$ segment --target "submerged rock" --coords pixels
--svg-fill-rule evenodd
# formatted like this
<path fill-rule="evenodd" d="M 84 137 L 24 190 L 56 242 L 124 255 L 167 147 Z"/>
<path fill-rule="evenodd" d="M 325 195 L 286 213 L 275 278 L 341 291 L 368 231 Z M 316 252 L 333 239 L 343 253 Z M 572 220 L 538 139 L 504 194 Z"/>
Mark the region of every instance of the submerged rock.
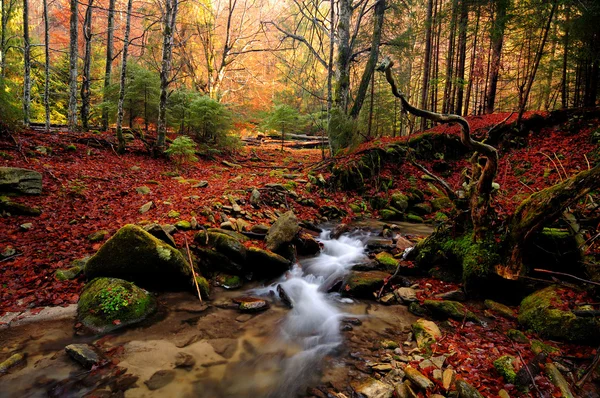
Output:
<path fill-rule="evenodd" d="M 242 312 L 246 312 L 250 313 L 263 311 L 268 309 L 270 307 L 267 301 L 259 298 L 251 297 L 241 297 L 233 300 L 234 302 L 239 305 L 239 310 Z"/>
<path fill-rule="evenodd" d="M 77 313 L 78 320 L 87 328 L 96 333 L 107 333 L 116 329 L 137 323 L 145 319 L 155 311 L 157 307 L 156 300 L 150 293 L 125 280 L 114 278 L 96 278 L 85 286 L 79 298 Z"/>
<path fill-rule="evenodd" d="M 88 344 L 70 344 L 65 347 L 65 350 L 68 355 L 77 362 L 81 364 L 85 368 L 90 369 L 94 366 L 100 364 L 104 359 L 96 350 L 94 347 Z"/>
<path fill-rule="evenodd" d="M 550 286 L 526 297 L 521 303 L 518 318 L 519 322 L 525 327 L 533 330 L 545 338 L 564 340 L 574 342 L 597 342 L 600 338 L 600 320 L 595 317 L 583 317 L 577 316 L 571 311 L 558 308 L 562 302 L 558 290 L 562 288 L 555 286 Z"/>
<path fill-rule="evenodd" d="M 378 380 L 372 378 L 368 378 L 367 380 L 358 385 L 354 387 L 354 390 L 361 396 L 368 398 L 391 398 L 394 392 L 394 388 L 390 385 L 382 382 Z"/>
<path fill-rule="evenodd" d="M 0 363 L 0 375 L 4 374 L 5 373 L 11 368 L 17 365 L 22 362 L 25 358 L 24 354 L 20 353 L 15 353 L 10 357 L 6 360 Z"/>
<path fill-rule="evenodd" d="M 292 211 L 288 211 L 276 220 L 270 228 L 266 236 L 266 246 L 268 250 L 276 251 L 284 245 L 289 243 L 293 240 L 300 229 L 297 218 Z"/>
<path fill-rule="evenodd" d="M 295 239 L 296 247 L 298 255 L 303 256 L 309 256 L 314 255 L 320 252 L 320 246 L 318 242 L 314 239 L 312 235 L 306 232 L 300 232 Z"/>
<path fill-rule="evenodd" d="M 168 283 L 178 283 L 189 284 L 190 267 L 180 252 L 171 246 L 148 233 L 138 226 L 128 224 L 123 227 L 105 243 L 87 263 L 85 269 L 85 275 L 90 279 L 97 277 L 115 277 L 142 284 L 159 284 L 163 286 Z"/>

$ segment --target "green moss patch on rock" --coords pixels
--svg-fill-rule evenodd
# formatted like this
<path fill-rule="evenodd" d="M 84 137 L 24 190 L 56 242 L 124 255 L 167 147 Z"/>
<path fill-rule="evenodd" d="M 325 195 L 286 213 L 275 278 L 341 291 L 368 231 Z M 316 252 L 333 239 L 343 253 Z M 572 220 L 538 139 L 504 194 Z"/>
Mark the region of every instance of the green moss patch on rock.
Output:
<path fill-rule="evenodd" d="M 550 354 L 555 353 L 560 351 L 559 349 L 548 344 L 546 344 L 539 340 L 531 340 L 531 349 L 536 355 L 541 353 Z"/>
<path fill-rule="evenodd" d="M 442 300 L 438 301 L 434 300 L 425 300 L 422 305 L 433 314 L 443 318 L 449 318 L 460 321 L 464 319 L 479 323 L 480 319 L 475 314 L 469 310 L 460 302 L 448 300 Z"/>
<path fill-rule="evenodd" d="M 411 213 L 410 213 L 406 215 L 406 220 L 407 222 L 418 223 L 422 223 L 424 222 L 423 218 L 415 214 Z"/>
<path fill-rule="evenodd" d="M 380 265 L 382 269 L 389 271 L 395 271 L 398 265 L 399 261 L 393 257 L 393 255 L 389 253 L 386 252 L 382 252 L 377 254 L 375 258 L 376 262 Z"/>
<path fill-rule="evenodd" d="M 195 241 L 200 244 L 209 246 L 217 252 L 226 256 L 233 262 L 239 264 L 245 264 L 247 255 L 245 246 L 238 240 L 228 234 L 217 232 L 208 232 L 208 240 L 207 237 L 206 232 L 203 231 L 195 235 Z"/>
<path fill-rule="evenodd" d="M 300 229 L 297 218 L 292 211 L 288 211 L 276 220 L 270 228 L 265 239 L 267 249 L 275 252 L 283 246 L 289 243 L 293 240 Z"/>
<path fill-rule="evenodd" d="M 431 353 L 431 346 L 443 336 L 439 328 L 434 322 L 423 319 L 419 319 L 414 323 L 413 323 L 411 328 L 414 335 L 417 343 L 417 347 L 422 351 L 429 354 Z"/>
<path fill-rule="evenodd" d="M 123 227 L 102 246 L 95 255 L 90 258 L 85 267 L 85 275 L 90 279 L 98 277 L 116 277 L 144 285 L 162 285 L 182 282 L 189 284 L 191 272 L 189 265 L 180 252 L 166 243 L 156 238 L 138 226 L 128 224 Z"/>
<path fill-rule="evenodd" d="M 100 230 L 88 235 L 88 240 L 91 242 L 99 242 L 103 240 L 109 235 L 109 231 L 105 230 Z"/>
<path fill-rule="evenodd" d="M 523 344 L 529 344 L 530 341 L 528 337 L 522 332 L 518 330 L 514 329 L 509 329 L 506 334 L 512 341 Z"/>
<path fill-rule="evenodd" d="M 145 319 L 155 311 L 157 307 L 155 298 L 148 292 L 125 280 L 114 278 L 96 278 L 86 285 L 81 294 L 78 303 L 78 320 L 87 328 L 96 333 L 106 333 L 122 327 L 137 323 Z"/>
<path fill-rule="evenodd" d="M 488 309 L 501 315 L 509 319 L 515 319 L 516 317 L 515 311 L 509 307 L 503 304 L 490 300 L 486 300 L 485 299 L 484 304 Z"/>
<path fill-rule="evenodd" d="M 226 274 L 220 274 L 214 277 L 214 282 L 217 286 L 221 286 L 227 289 L 237 289 L 243 285 L 243 281 L 239 276 Z"/>
<path fill-rule="evenodd" d="M 343 284 L 342 294 L 354 297 L 373 298 L 373 293 L 378 291 L 382 287 L 384 280 L 390 276 L 390 273 L 379 271 L 366 271 L 368 272 L 352 271 L 346 278 Z"/>
<path fill-rule="evenodd" d="M 515 382 L 516 374 L 514 364 L 517 359 L 509 355 L 505 355 L 500 357 L 493 362 L 494 367 L 499 374 L 504 378 L 507 383 L 512 384 Z"/>
<path fill-rule="evenodd" d="M 521 303 L 518 318 L 519 322 L 525 327 L 531 329 L 543 337 L 553 339 L 563 340 L 573 342 L 596 342 L 600 340 L 600 320 L 595 317 L 578 317 L 571 311 L 557 308 L 561 302 L 561 298 L 557 291 L 560 287 L 556 286 L 549 286 L 526 297 Z"/>

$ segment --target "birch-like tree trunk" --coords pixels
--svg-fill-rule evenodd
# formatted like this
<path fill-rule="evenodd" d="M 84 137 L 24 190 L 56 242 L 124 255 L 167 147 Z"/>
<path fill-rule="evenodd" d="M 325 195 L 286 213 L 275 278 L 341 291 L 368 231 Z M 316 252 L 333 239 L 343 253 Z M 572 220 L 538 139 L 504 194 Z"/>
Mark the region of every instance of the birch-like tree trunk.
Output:
<path fill-rule="evenodd" d="M 338 48 L 336 62 L 336 78 L 335 97 L 334 101 L 337 107 L 346 113 L 348 108 L 350 84 L 350 60 L 351 54 L 350 31 L 350 27 L 352 12 L 352 0 L 340 0 L 338 4 L 338 26 L 337 30 L 338 38 Z"/>
<path fill-rule="evenodd" d="M 86 10 L 83 28 L 83 32 L 85 43 L 85 47 L 83 71 L 83 78 L 81 90 L 81 100 L 82 98 L 81 115 L 82 127 L 85 132 L 89 130 L 88 121 L 89 123 L 90 99 L 90 87 L 91 79 L 90 72 L 92 47 L 91 49 L 92 29 L 93 0 L 89 0 Z"/>
<path fill-rule="evenodd" d="M 127 67 L 129 41 L 131 16 L 132 10 L 132 0 L 128 0 L 124 41 L 122 52 L 122 58 L 120 76 L 120 86 L 117 110 L 117 114 L 116 133 L 118 141 L 118 147 L 117 152 L 122 154 L 125 150 L 125 140 L 122 131 L 122 125 L 124 113 L 123 108 L 125 90 Z"/>
<path fill-rule="evenodd" d="M 25 127 L 29 127 L 30 119 L 31 82 L 31 64 L 30 49 L 29 22 L 29 9 L 28 0 L 23 0 L 23 32 L 24 46 L 23 50 L 24 54 L 24 78 L 23 101 L 23 119 Z"/>
<path fill-rule="evenodd" d="M 68 115 L 68 121 L 69 131 L 74 132 L 77 128 L 77 80 L 78 72 L 77 68 L 78 58 L 78 0 L 70 0 L 70 48 L 69 71 L 69 92 Z"/>
<path fill-rule="evenodd" d="M 43 99 L 45 111 L 45 129 L 48 133 L 50 129 L 50 112 L 49 91 L 50 69 L 49 65 L 50 61 L 49 52 L 49 28 L 48 11 L 48 7 L 47 0 L 43 0 L 43 7 L 44 29 L 44 47 L 45 55 L 44 74 L 45 78 L 44 85 L 44 92 Z"/>
<path fill-rule="evenodd" d="M 155 156 L 162 154 L 164 150 L 167 126 L 166 125 L 166 108 L 168 96 L 167 92 L 170 81 L 169 77 L 171 70 L 171 64 L 173 41 L 178 5 L 178 0 L 165 0 L 165 13 L 163 21 L 163 41 L 162 58 L 160 76 L 160 95 L 157 126 L 158 132 L 154 150 Z"/>
<path fill-rule="evenodd" d="M 108 12 L 107 31 L 106 53 L 105 76 L 104 81 L 103 102 L 107 102 L 108 89 L 111 83 L 112 66 L 113 56 L 114 27 L 115 0 L 110 0 Z M 105 105 L 102 110 L 102 126 L 103 130 L 108 130 L 109 118 L 108 109 Z"/>

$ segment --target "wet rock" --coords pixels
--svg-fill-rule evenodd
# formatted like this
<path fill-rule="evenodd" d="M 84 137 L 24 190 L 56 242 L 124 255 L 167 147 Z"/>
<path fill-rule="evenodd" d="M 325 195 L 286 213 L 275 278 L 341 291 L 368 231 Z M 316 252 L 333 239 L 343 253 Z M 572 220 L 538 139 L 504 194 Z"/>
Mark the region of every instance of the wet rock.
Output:
<path fill-rule="evenodd" d="M 456 301 L 444 300 L 439 301 L 431 300 L 424 300 L 423 306 L 434 314 L 442 318 L 449 318 L 461 321 L 464 319 L 475 322 L 480 323 L 479 318 L 474 313 L 470 311 L 462 304 Z"/>
<path fill-rule="evenodd" d="M 277 284 L 277 291 L 278 295 L 284 304 L 289 308 L 293 308 L 293 302 L 281 284 Z"/>
<path fill-rule="evenodd" d="M 210 307 L 206 304 L 198 302 L 200 301 L 195 301 L 193 302 L 185 302 L 179 303 L 174 307 L 174 311 L 181 311 L 193 313 L 200 313 L 205 311 Z"/>
<path fill-rule="evenodd" d="M 484 305 L 490 310 L 501 315 L 506 318 L 511 319 L 516 319 L 516 315 L 514 310 L 507 306 L 503 304 L 490 300 L 485 300 Z"/>
<path fill-rule="evenodd" d="M 383 295 L 379 300 L 382 304 L 389 305 L 396 303 L 396 297 L 393 293 L 390 293 Z"/>
<path fill-rule="evenodd" d="M 407 287 L 402 287 L 395 290 L 394 289 L 394 294 L 399 302 L 408 303 L 416 302 L 417 300 L 416 292 L 414 289 Z"/>
<path fill-rule="evenodd" d="M 281 275 L 290 269 L 292 262 L 282 256 L 267 250 L 264 250 L 257 247 L 249 247 L 247 250 L 247 260 L 246 269 L 250 272 L 257 278 L 273 278 Z"/>
<path fill-rule="evenodd" d="M 213 348 L 216 353 L 227 359 L 232 358 L 235 353 L 237 349 L 238 343 L 238 339 L 226 338 L 219 338 L 207 340 L 208 342 Z"/>
<path fill-rule="evenodd" d="M 300 232 L 297 236 L 295 240 L 295 245 L 297 250 L 297 254 L 301 256 L 310 256 L 319 253 L 321 249 L 319 244 L 312 236 L 312 235 L 306 232 Z"/>
<path fill-rule="evenodd" d="M 347 215 L 346 211 L 336 206 L 330 205 L 327 205 L 319 207 L 319 213 L 323 216 L 330 220 L 339 219 L 343 218 Z"/>
<path fill-rule="evenodd" d="M 511 329 L 507 331 L 507 336 L 513 341 L 523 344 L 529 344 L 530 341 L 524 333 L 518 330 L 514 329 Z"/>
<path fill-rule="evenodd" d="M 88 235 L 88 240 L 91 242 L 98 242 L 103 240 L 109 235 L 109 231 L 105 230 L 100 230 Z"/>
<path fill-rule="evenodd" d="M 157 307 L 155 298 L 148 292 L 127 281 L 114 278 L 96 278 L 85 286 L 80 296 L 78 303 L 77 318 L 85 327 L 96 333 L 106 333 L 122 327 L 138 323 L 154 313 Z"/>
<path fill-rule="evenodd" d="M 171 234 L 172 230 L 170 233 L 166 227 L 158 224 L 153 223 L 148 225 L 144 226 L 144 230 L 151 234 L 151 235 L 164 242 L 172 246 L 172 247 L 176 247 L 175 241 Z"/>
<path fill-rule="evenodd" d="M 259 298 L 251 297 L 240 297 L 232 300 L 233 302 L 239 305 L 239 311 L 244 312 L 251 313 L 265 311 L 270 307 L 267 301 Z"/>
<path fill-rule="evenodd" d="M 121 376 L 120 376 L 115 380 L 109 384 L 110 388 L 112 392 L 123 392 L 133 388 L 137 388 L 136 384 L 140 377 L 130 374 L 126 374 Z"/>
<path fill-rule="evenodd" d="M 372 236 L 367 239 L 366 246 L 369 251 L 384 251 L 388 250 L 390 251 L 394 249 L 394 245 L 391 239 L 384 238 L 376 236 Z"/>
<path fill-rule="evenodd" d="M 276 251 L 284 245 L 289 243 L 293 240 L 300 229 L 297 218 L 292 211 L 288 211 L 276 220 L 270 228 L 266 236 L 266 248 L 271 251 Z"/>
<path fill-rule="evenodd" d="M 5 196 L 0 196 L 0 214 L 7 213 L 14 216 L 18 215 L 31 216 L 38 216 L 41 214 L 41 210 L 38 208 L 31 207 L 27 205 L 10 201 Z"/>
<path fill-rule="evenodd" d="M 129 224 L 123 227 L 105 243 L 87 263 L 85 269 L 86 276 L 90 279 L 97 277 L 115 277 L 142 284 L 156 284 L 159 280 L 161 285 L 173 283 L 189 285 L 190 267 L 180 252 L 171 246 L 153 236 L 138 226 Z"/>
<path fill-rule="evenodd" d="M 462 290 L 453 290 L 448 292 L 447 292 L 436 295 L 435 297 L 443 300 L 460 301 L 458 302 L 464 301 L 466 300 L 466 296 Z"/>
<path fill-rule="evenodd" d="M 465 381 L 461 379 L 455 381 L 456 389 L 458 393 L 459 398 L 484 398 L 484 396 L 476 389 L 471 385 Z"/>
<path fill-rule="evenodd" d="M 428 311 L 417 302 L 412 302 L 408 307 L 408 311 L 413 314 L 417 316 L 424 316 L 428 314 Z"/>
<path fill-rule="evenodd" d="M 570 388 L 568 383 L 557 367 L 554 363 L 548 363 L 545 367 L 546 373 L 554 385 L 559 388 L 561 393 L 560 397 L 567 398 L 573 398 L 574 396 Z"/>
<path fill-rule="evenodd" d="M 195 235 L 194 241 L 205 246 L 208 239 L 208 246 L 212 248 L 217 252 L 227 257 L 233 262 L 237 264 L 245 264 L 247 255 L 245 246 L 238 240 L 227 234 L 213 231 L 207 232 L 202 231 Z"/>
<path fill-rule="evenodd" d="M 399 345 L 397 342 L 390 340 L 382 340 L 380 343 L 381 347 L 385 349 L 395 349 L 399 347 Z"/>
<path fill-rule="evenodd" d="M 404 370 L 406 374 L 407 379 L 409 380 L 420 389 L 425 390 L 430 389 L 434 387 L 434 383 L 427 378 L 427 377 L 417 370 L 413 368 L 409 365 Z"/>
<path fill-rule="evenodd" d="M 381 252 L 376 255 L 375 259 L 379 265 L 380 265 L 381 269 L 389 271 L 395 271 L 398 265 L 398 260 L 397 260 L 389 253 L 385 252 Z"/>
<path fill-rule="evenodd" d="M 21 168 L 7 167 L 0 167 L 0 192 L 13 192 L 25 194 L 34 194 L 39 195 L 42 191 L 42 174 L 35 171 Z"/>
<path fill-rule="evenodd" d="M 357 386 L 354 389 L 356 393 L 367 398 L 391 398 L 394 392 L 394 388 L 390 385 L 377 380 L 372 378 L 368 378 L 368 379 Z"/>
<path fill-rule="evenodd" d="M 148 388 L 148 389 L 152 391 L 157 390 L 164 387 L 172 382 L 175 378 L 175 372 L 172 370 L 160 370 L 156 372 L 146 381 L 144 383 Z"/>
<path fill-rule="evenodd" d="M 383 286 L 384 280 L 390 276 L 388 273 L 380 271 L 370 271 L 366 272 L 354 271 L 348 275 L 344 281 L 342 290 L 343 294 L 355 297 L 372 298 L 374 292 L 376 292 Z"/>
<path fill-rule="evenodd" d="M 526 328 L 531 329 L 544 337 L 552 339 L 564 340 L 574 342 L 597 342 L 600 338 L 600 318 L 594 317 L 586 317 L 576 316 L 572 311 L 560 309 L 556 305 L 561 303 L 561 297 L 557 291 L 562 288 L 556 286 L 550 286 L 526 297 L 521 303 L 518 317 L 519 323 Z"/>
<path fill-rule="evenodd" d="M 104 359 L 101 357 L 93 346 L 86 344 L 71 344 L 65 347 L 66 353 L 73 359 L 84 367 L 90 369 L 94 366 L 100 364 Z"/>
<path fill-rule="evenodd" d="M 139 213 L 143 214 L 149 211 L 154 204 L 153 201 L 150 201 L 146 203 L 139 208 Z"/>
<path fill-rule="evenodd" d="M 415 244 L 403 237 L 398 237 L 396 240 L 396 249 L 401 252 L 403 252 L 408 248 L 412 248 Z"/>
<path fill-rule="evenodd" d="M 9 369 L 17 365 L 23 361 L 25 360 L 25 356 L 21 353 L 15 353 L 6 360 L 0 363 L 0 375 L 4 374 L 4 373 L 8 372 Z"/>
<path fill-rule="evenodd" d="M 454 382 L 456 376 L 456 372 L 451 369 L 447 369 L 443 371 L 442 378 L 442 385 L 445 390 L 448 391 Z"/>
<path fill-rule="evenodd" d="M 430 351 L 433 344 L 443 336 L 438 326 L 434 322 L 423 319 L 418 319 L 412 326 L 412 330 L 414 335 L 417 342 L 417 345 L 421 350 Z"/>
<path fill-rule="evenodd" d="M 242 323 L 246 322 L 253 318 L 254 316 L 251 314 L 249 314 L 245 313 L 247 314 L 242 314 L 237 317 L 236 316 L 236 321 Z"/>
<path fill-rule="evenodd" d="M 371 366 L 371 369 L 378 372 L 388 372 L 392 370 L 393 368 L 391 364 L 387 363 L 378 363 Z"/>

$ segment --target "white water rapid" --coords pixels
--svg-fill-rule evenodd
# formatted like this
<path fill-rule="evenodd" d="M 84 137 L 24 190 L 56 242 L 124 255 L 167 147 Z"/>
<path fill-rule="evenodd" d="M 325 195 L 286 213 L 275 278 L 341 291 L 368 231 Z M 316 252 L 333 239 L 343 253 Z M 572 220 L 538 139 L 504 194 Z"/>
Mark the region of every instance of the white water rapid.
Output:
<path fill-rule="evenodd" d="M 279 384 L 270 397 L 293 396 L 316 375 L 323 358 L 334 350 L 342 341 L 340 330 L 340 323 L 345 314 L 340 307 L 344 300 L 337 294 L 327 294 L 327 287 L 342 279 L 354 265 L 361 263 L 366 259 L 365 252 L 364 235 L 344 235 L 337 239 L 331 239 L 329 231 L 324 231 L 318 239 L 323 245 L 322 252 L 315 257 L 302 260 L 287 274 L 270 286 L 255 291 L 260 294 L 269 294 L 277 296 L 277 286 L 280 285 L 289 297 L 293 307 L 287 315 L 282 325 L 281 336 L 284 340 L 300 347 L 299 352 L 285 360 Z"/>

